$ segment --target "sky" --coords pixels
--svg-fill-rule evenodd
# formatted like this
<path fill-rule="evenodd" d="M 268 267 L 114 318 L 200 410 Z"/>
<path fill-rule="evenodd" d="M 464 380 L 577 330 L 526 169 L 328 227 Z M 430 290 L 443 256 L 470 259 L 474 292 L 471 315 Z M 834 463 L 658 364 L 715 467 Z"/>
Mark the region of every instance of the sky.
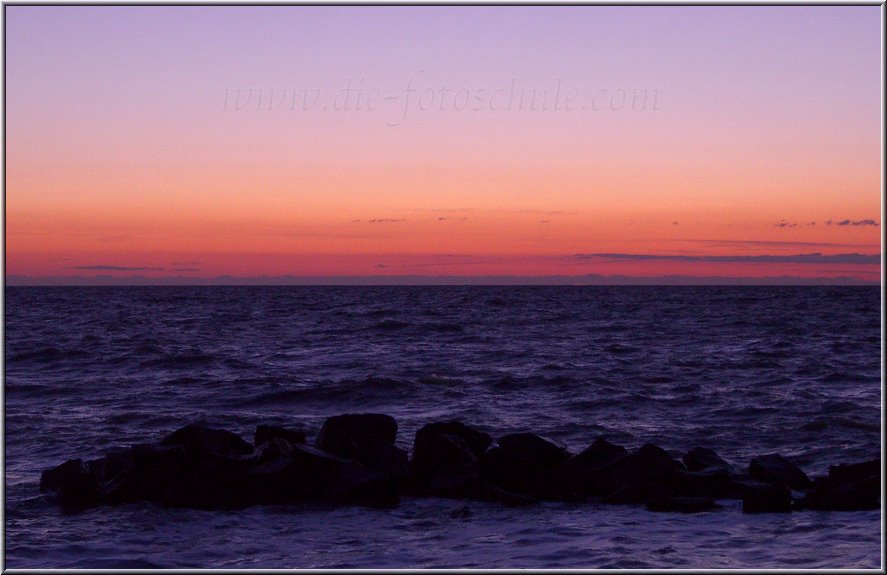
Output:
<path fill-rule="evenodd" d="M 216 278 L 371 276 L 518 276 L 803 278 L 879 282 L 881 245 L 881 35 L 879 6 L 647 6 L 501 7 L 417 6 L 362 7 L 6 6 L 6 277 L 62 282 L 75 277 Z"/>

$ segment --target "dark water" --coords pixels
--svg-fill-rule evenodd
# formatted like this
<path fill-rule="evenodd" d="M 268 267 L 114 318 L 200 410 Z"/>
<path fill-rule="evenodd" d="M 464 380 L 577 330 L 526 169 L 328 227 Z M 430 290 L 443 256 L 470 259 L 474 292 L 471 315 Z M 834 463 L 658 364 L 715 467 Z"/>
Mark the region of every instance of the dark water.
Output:
<path fill-rule="evenodd" d="M 563 441 L 576 452 L 600 435 L 630 447 L 653 441 L 677 455 L 696 445 L 708 446 L 742 467 L 754 455 L 777 450 L 815 475 L 831 464 L 874 457 L 880 454 L 880 288 L 816 287 L 106 287 L 102 288 L 7 288 L 5 331 L 6 567 L 576 567 L 878 567 L 880 563 L 880 512 L 807 512 L 776 516 L 744 516 L 733 501 L 722 511 L 689 516 L 651 513 L 635 507 L 553 504 L 518 510 L 470 502 L 470 513 L 454 513 L 464 501 L 405 499 L 397 510 L 258 507 L 234 513 L 160 509 L 151 505 L 129 505 L 64 516 L 37 491 L 40 470 L 72 457 L 94 458 L 113 446 L 152 440 L 198 418 L 249 437 L 257 422 L 291 424 L 317 430 L 326 416 L 361 410 L 395 415 L 401 426 L 398 442 L 407 449 L 421 424 L 455 416 L 495 434 L 529 429 Z"/>

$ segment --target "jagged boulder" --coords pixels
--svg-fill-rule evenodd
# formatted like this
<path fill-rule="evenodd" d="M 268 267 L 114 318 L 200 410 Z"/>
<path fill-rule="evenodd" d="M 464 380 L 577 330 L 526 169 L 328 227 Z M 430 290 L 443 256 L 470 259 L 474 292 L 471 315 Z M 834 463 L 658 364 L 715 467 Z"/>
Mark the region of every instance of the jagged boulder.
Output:
<path fill-rule="evenodd" d="M 415 437 L 413 455 L 411 462 L 411 490 L 417 494 L 460 498 L 470 496 L 477 491 L 480 477 L 479 460 L 492 442 L 492 437 L 486 433 L 466 425 L 459 421 L 429 423 L 418 431 Z"/>
<path fill-rule="evenodd" d="M 612 503 L 645 503 L 654 497 L 672 495 L 680 491 L 685 466 L 659 447 L 652 444 L 645 444 L 636 451 L 620 459 L 604 470 L 599 484 L 601 490 L 605 495 L 605 501 Z"/>
<path fill-rule="evenodd" d="M 233 458 L 247 456 L 253 454 L 253 446 L 244 440 L 238 435 L 229 431 L 211 428 L 200 424 L 190 424 L 168 435 L 161 440 L 160 445 L 165 446 L 179 445 L 183 447 L 189 459 L 201 459 L 212 457 Z"/>
<path fill-rule="evenodd" d="M 370 443 L 379 442 L 394 445 L 396 438 L 398 426 L 394 418 L 388 415 L 371 413 L 347 414 L 330 417 L 325 421 L 318 435 L 316 442 L 317 447 L 326 451 L 346 457 L 350 457 L 364 445 Z"/>
<path fill-rule="evenodd" d="M 505 435 L 494 446 L 491 435 L 455 420 L 424 425 L 416 434 L 412 462 L 395 445 L 397 425 L 393 418 L 378 414 L 348 414 L 327 419 L 317 439 L 317 447 L 306 445 L 304 432 L 261 424 L 256 430 L 254 446 L 233 433 L 193 423 L 156 442 L 115 449 L 94 460 L 73 459 L 41 473 L 40 491 L 53 494 L 66 509 L 78 510 L 101 504 L 147 501 L 169 506 L 214 509 L 309 501 L 382 507 L 397 506 L 400 493 L 480 499 L 512 506 L 530 505 L 545 500 L 579 500 L 592 495 L 610 503 L 645 503 L 650 511 L 692 513 L 718 508 L 716 498 L 739 498 L 744 513 L 771 513 L 805 509 L 851 511 L 880 509 L 880 459 L 829 467 L 829 474 L 811 481 L 803 471 L 779 455 L 771 454 L 752 459 L 748 474 L 731 474 L 729 464 L 712 451 L 697 447 L 683 456 L 685 465 L 660 448 L 649 443 L 631 453 L 600 438 L 579 454 L 572 457 L 563 444 L 529 432 Z"/>
<path fill-rule="evenodd" d="M 724 468 L 708 467 L 701 470 L 693 471 L 683 471 L 678 473 L 675 489 L 678 494 L 693 497 L 705 497 L 717 499 L 728 498 L 737 498 L 738 489 L 736 484 L 729 473 Z"/>
<path fill-rule="evenodd" d="M 278 426 L 268 425 L 263 424 L 257 426 L 254 435 L 254 446 L 258 447 L 264 443 L 269 441 L 274 438 L 280 438 L 290 443 L 299 444 L 306 444 L 306 435 L 304 431 L 290 429 Z"/>
<path fill-rule="evenodd" d="M 501 504 L 507 507 L 519 507 L 533 505 L 540 503 L 538 499 L 529 495 L 511 492 L 495 485 L 481 481 L 474 496 L 481 500 L 493 502 Z"/>
<path fill-rule="evenodd" d="M 827 477 L 821 477 L 814 480 L 812 489 L 795 505 L 797 509 L 844 511 L 872 510 L 880 508 L 880 460 L 873 460 L 860 463 L 831 466 Z"/>
<path fill-rule="evenodd" d="M 386 477 L 355 462 L 303 444 L 292 444 L 275 438 L 260 452 L 257 464 L 249 473 L 249 483 L 254 502 L 266 504 L 308 501 L 323 501 L 334 503 L 354 504 L 375 507 L 389 507 L 397 505 L 399 498 L 396 488 Z"/>
<path fill-rule="evenodd" d="M 822 481 L 815 481 L 814 486 L 804 497 L 797 502 L 796 508 L 800 510 L 805 509 L 837 511 L 848 511 L 875 510 L 880 508 L 880 481 L 870 480 L 863 480 L 852 482 L 834 482 L 826 479 Z"/>
<path fill-rule="evenodd" d="M 579 499 L 592 495 L 604 495 L 601 485 L 605 470 L 628 455 L 628 451 L 624 447 L 610 443 L 606 439 L 598 438 L 587 448 L 564 463 L 559 472 L 559 480 L 562 491 L 572 498 Z"/>
<path fill-rule="evenodd" d="M 563 444 L 531 433 L 516 433 L 499 438 L 498 445 L 484 452 L 480 461 L 482 480 L 509 492 L 541 499 L 560 499 L 564 497 L 559 487 L 557 471 L 571 456 Z"/>
<path fill-rule="evenodd" d="M 768 454 L 752 459 L 749 466 L 749 475 L 753 478 L 768 483 L 779 485 L 784 485 L 794 490 L 804 490 L 810 487 L 812 483 L 808 477 L 802 470 L 779 454 Z"/>
<path fill-rule="evenodd" d="M 688 471 L 693 472 L 715 469 L 716 470 L 722 470 L 728 473 L 732 472 L 732 466 L 712 450 L 701 447 L 696 447 L 684 455 L 682 459 Z"/>
<path fill-rule="evenodd" d="M 880 479 L 881 469 L 881 459 L 874 459 L 863 462 L 851 464 L 842 464 L 830 466 L 828 475 L 831 480 L 839 482 L 848 482 L 864 480 L 874 477 Z"/>
<path fill-rule="evenodd" d="M 764 484 L 756 487 L 749 486 L 745 491 L 742 497 L 742 509 L 743 513 L 756 513 L 791 512 L 792 508 L 791 492 L 787 486 L 779 484 Z"/>
<path fill-rule="evenodd" d="M 73 459 L 65 462 L 58 466 L 42 472 L 39 487 L 41 492 L 48 493 L 54 493 L 63 506 L 73 508 L 86 508 L 97 504 L 99 499 L 99 487 L 96 475 L 82 459 Z"/>
<path fill-rule="evenodd" d="M 394 445 L 397 432 L 397 424 L 393 417 L 380 414 L 348 414 L 327 418 L 315 442 L 318 448 L 341 457 L 352 459 L 402 485 L 406 482 L 409 474 L 409 462 L 407 452 Z"/>

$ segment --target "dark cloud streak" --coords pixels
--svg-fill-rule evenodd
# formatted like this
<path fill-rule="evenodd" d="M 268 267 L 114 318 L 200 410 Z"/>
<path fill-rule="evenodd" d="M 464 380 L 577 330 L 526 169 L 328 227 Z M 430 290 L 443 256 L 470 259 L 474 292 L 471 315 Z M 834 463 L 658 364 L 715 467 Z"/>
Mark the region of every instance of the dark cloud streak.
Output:
<path fill-rule="evenodd" d="M 163 271 L 164 268 L 160 267 L 134 267 L 110 265 L 84 265 L 82 266 L 73 266 L 67 269 L 98 271 Z"/>
<path fill-rule="evenodd" d="M 592 260 L 599 259 L 633 261 L 673 261 L 699 263 L 786 263 L 809 264 L 880 264 L 880 254 L 868 254 L 850 253 L 826 255 L 819 253 L 784 255 L 672 255 L 650 254 L 594 253 L 592 254 L 575 254 L 574 258 L 580 260 Z"/>

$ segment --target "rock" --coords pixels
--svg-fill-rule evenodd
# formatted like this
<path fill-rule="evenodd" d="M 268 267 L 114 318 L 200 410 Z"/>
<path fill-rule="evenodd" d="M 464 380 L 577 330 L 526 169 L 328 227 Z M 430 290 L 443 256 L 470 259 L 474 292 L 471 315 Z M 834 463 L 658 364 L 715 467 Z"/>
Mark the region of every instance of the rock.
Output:
<path fill-rule="evenodd" d="M 489 435 L 457 421 L 431 423 L 424 426 L 416 434 L 411 465 L 412 489 L 419 494 L 428 494 L 449 497 L 469 497 L 477 488 L 480 475 L 479 459 L 493 440 Z"/>
<path fill-rule="evenodd" d="M 410 466 L 407 451 L 386 443 L 377 442 L 362 448 L 355 459 L 366 467 L 383 475 L 393 482 L 399 489 L 403 488 L 408 482 L 410 474 Z"/>
<path fill-rule="evenodd" d="M 367 467 L 384 475 L 399 485 L 405 484 L 409 474 L 409 462 L 407 452 L 394 446 L 397 430 L 396 421 L 390 416 L 378 414 L 348 414 L 328 418 L 321 429 L 316 442 L 318 448 L 341 457 L 353 459 Z"/>
<path fill-rule="evenodd" d="M 598 438 L 587 448 L 564 463 L 559 474 L 560 485 L 564 493 L 579 499 L 592 495 L 603 495 L 600 484 L 603 471 L 629 454 L 624 447 L 613 444 L 602 438 Z"/>
<path fill-rule="evenodd" d="M 708 467 L 698 471 L 686 471 L 679 474 L 680 480 L 676 485 L 677 492 L 682 495 L 694 497 L 707 497 L 716 499 L 737 497 L 737 488 L 729 473 L 724 468 Z"/>
<path fill-rule="evenodd" d="M 881 468 L 881 459 L 874 459 L 868 461 L 852 464 L 840 464 L 829 467 L 829 478 L 834 481 L 841 482 L 852 482 L 874 477 L 880 478 Z"/>
<path fill-rule="evenodd" d="M 40 492 L 53 493 L 66 509 L 79 510 L 96 505 L 148 501 L 168 506 L 219 509 L 239 508 L 249 505 L 312 501 L 389 508 L 397 505 L 404 485 L 414 494 L 479 499 L 514 506 L 532 505 L 541 500 L 575 500 L 594 495 L 609 503 L 645 503 L 650 511 L 694 513 L 718 508 L 715 498 L 741 498 L 744 513 L 788 512 L 797 509 L 851 511 L 880 509 L 880 459 L 832 466 L 828 475 L 811 482 L 804 472 L 775 453 L 752 459 L 748 475 L 729 473 L 730 466 L 713 451 L 697 447 L 682 457 L 686 466 L 656 445 L 648 444 L 631 453 L 600 438 L 577 456 L 571 456 L 563 444 L 532 433 L 504 435 L 494 446 L 490 435 L 455 420 L 424 425 L 416 434 L 412 461 L 395 445 L 397 425 L 393 418 L 379 414 L 348 414 L 327 419 L 314 447 L 305 444 L 304 432 L 268 425 L 257 426 L 254 447 L 235 434 L 195 424 L 178 430 L 157 442 L 112 450 L 94 461 L 71 460 L 41 473 Z M 806 491 L 804 497 L 792 503 L 792 491 Z"/>
<path fill-rule="evenodd" d="M 803 490 L 811 487 L 811 481 L 803 471 L 780 455 L 776 454 L 769 454 L 753 458 L 749 467 L 749 475 L 753 478 L 772 484 L 783 485 L 795 490 Z"/>
<path fill-rule="evenodd" d="M 796 505 L 796 509 L 804 509 L 846 511 L 871 510 L 880 508 L 880 460 L 874 460 L 862 463 L 830 466 L 828 476 L 817 478 L 813 483 L 813 488 Z"/>
<path fill-rule="evenodd" d="M 393 508 L 397 506 L 400 500 L 397 488 L 389 478 L 379 473 L 349 461 L 339 469 L 335 476 L 326 483 L 323 493 L 324 498 L 334 503 L 354 505 L 376 508 Z"/>
<path fill-rule="evenodd" d="M 674 496 L 675 490 L 667 484 L 663 483 L 638 481 L 628 483 L 615 489 L 607 494 L 603 499 L 604 502 L 610 504 L 642 504 L 656 498 L 665 498 Z"/>
<path fill-rule="evenodd" d="M 732 466 L 719 456 L 712 450 L 700 447 L 696 447 L 684 455 L 682 459 L 688 471 L 694 472 L 712 469 L 722 470 L 728 473 L 732 471 Z"/>
<path fill-rule="evenodd" d="M 253 503 L 247 479 L 249 470 L 255 465 L 250 445 L 250 455 L 228 456 L 232 451 L 213 444 L 166 444 L 162 443 L 133 446 L 134 475 L 142 498 L 160 503 L 167 506 L 201 509 L 232 509 L 241 508 Z"/>
<path fill-rule="evenodd" d="M 488 483 L 482 483 L 479 487 L 477 493 L 477 498 L 486 501 L 499 503 L 507 507 L 519 507 L 539 504 L 539 500 L 531 496 L 515 493 L 509 491 Z"/>
<path fill-rule="evenodd" d="M 316 446 L 325 451 L 344 457 L 353 457 L 354 452 L 366 444 L 378 442 L 394 445 L 398 427 L 396 421 L 389 415 L 367 413 L 365 414 L 348 414 L 330 417 L 325 421 L 316 441 Z"/>
<path fill-rule="evenodd" d="M 133 472 L 134 466 L 130 447 L 110 451 L 104 457 L 88 462 L 87 466 L 95 475 L 98 484 L 99 498 L 103 503 L 117 504 L 127 502 L 139 501 L 138 495 L 134 490 Z"/>
<path fill-rule="evenodd" d="M 272 436 L 257 446 L 254 457 L 254 463 L 256 466 L 275 461 L 284 460 L 288 461 L 292 457 L 293 445 L 304 445 L 304 443 L 288 441 L 284 436 Z"/>
<path fill-rule="evenodd" d="M 354 462 L 306 445 L 284 443 L 275 438 L 276 446 L 269 442 L 268 453 L 263 452 L 260 456 L 263 461 L 249 473 L 251 490 L 255 502 L 264 504 L 287 503 L 316 500 L 334 503 L 353 504 L 375 507 L 391 507 L 398 503 L 399 497 L 394 486 L 387 478 Z"/>
<path fill-rule="evenodd" d="M 189 458 L 196 459 L 212 456 L 229 458 L 250 455 L 253 451 L 253 446 L 234 433 L 227 431 L 212 428 L 198 424 L 191 424 L 172 433 L 161 440 L 160 445 L 165 446 L 179 445 L 183 447 Z"/>
<path fill-rule="evenodd" d="M 98 482 L 95 473 L 80 459 L 66 461 L 57 467 L 46 470 L 41 474 L 40 485 L 40 491 L 54 493 L 63 506 L 77 509 L 90 507 L 98 504 L 99 496 Z"/>
<path fill-rule="evenodd" d="M 420 435 L 427 436 L 439 435 L 443 434 L 460 438 L 465 445 L 476 457 L 480 457 L 492 443 L 493 439 L 489 434 L 467 425 L 457 420 L 432 423 L 424 426 L 417 433 L 417 441 Z"/>
<path fill-rule="evenodd" d="M 791 496 L 789 488 L 784 485 L 769 484 L 755 488 L 750 488 L 742 495 L 742 509 L 743 513 L 756 513 L 789 512 L 792 510 L 792 505 Z"/>
<path fill-rule="evenodd" d="M 647 509 L 651 511 L 660 512 L 669 512 L 694 513 L 708 511 L 721 508 L 712 498 L 706 497 L 689 497 L 669 496 L 653 497 L 647 504 Z"/>
<path fill-rule="evenodd" d="M 255 431 L 254 438 L 254 446 L 257 447 L 273 438 L 279 438 L 288 441 L 289 443 L 302 444 L 306 444 L 306 435 L 304 431 L 289 429 L 277 426 L 263 424 L 258 426 Z"/>
<path fill-rule="evenodd" d="M 132 473 L 134 485 L 140 499 L 163 502 L 165 499 L 171 483 L 181 476 L 185 474 L 188 459 L 185 448 L 181 445 L 139 444 L 131 447 L 130 452 L 132 464 Z"/>
<path fill-rule="evenodd" d="M 652 444 L 645 444 L 641 448 L 619 460 L 603 470 L 599 485 L 600 491 L 605 494 L 605 501 L 612 503 L 644 503 L 653 497 L 673 494 L 679 491 L 685 467 L 662 449 Z"/>
<path fill-rule="evenodd" d="M 562 498 L 556 471 L 570 456 L 564 445 L 546 438 L 530 433 L 520 433 L 506 436 L 500 439 L 497 446 L 486 451 L 480 459 L 481 476 L 484 481 L 507 491 L 536 498 L 552 500 Z"/>
<path fill-rule="evenodd" d="M 498 440 L 498 445 L 504 452 L 516 454 L 527 460 L 546 467 L 553 467 L 559 465 L 571 457 L 566 448 L 562 443 L 531 433 L 516 433 L 504 436 Z"/>

